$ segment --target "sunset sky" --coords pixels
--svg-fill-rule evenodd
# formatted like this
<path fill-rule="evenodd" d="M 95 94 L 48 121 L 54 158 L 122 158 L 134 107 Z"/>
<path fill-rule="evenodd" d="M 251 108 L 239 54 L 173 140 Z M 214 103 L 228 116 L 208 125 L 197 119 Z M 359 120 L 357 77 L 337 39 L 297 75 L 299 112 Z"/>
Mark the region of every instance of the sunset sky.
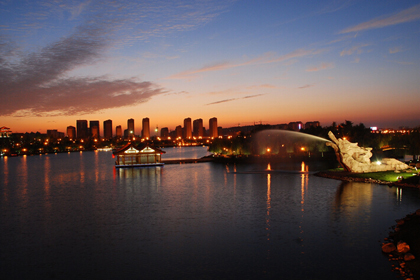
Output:
<path fill-rule="evenodd" d="M 184 118 L 203 119 L 206 129 L 210 118 L 217 117 L 219 126 L 227 127 L 257 123 L 276 124 L 297 121 L 320 121 L 322 126 L 349 120 L 356 124 L 362 122 L 367 126 L 392 127 L 420 125 L 420 1 L 397 0 L 369 1 L 246 1 L 223 0 L 171 1 L 94 1 L 49 0 L 43 1 L 0 0 L 0 126 L 7 126 L 14 132 L 44 132 L 52 128 L 65 133 L 68 125 L 76 125 L 76 119 L 97 120 L 102 121 L 113 119 L 113 126 L 120 125 L 125 129 L 129 118 L 135 118 L 136 134 L 140 134 L 142 117 L 150 117 L 150 127 L 167 127 L 171 130 L 183 123 Z"/>

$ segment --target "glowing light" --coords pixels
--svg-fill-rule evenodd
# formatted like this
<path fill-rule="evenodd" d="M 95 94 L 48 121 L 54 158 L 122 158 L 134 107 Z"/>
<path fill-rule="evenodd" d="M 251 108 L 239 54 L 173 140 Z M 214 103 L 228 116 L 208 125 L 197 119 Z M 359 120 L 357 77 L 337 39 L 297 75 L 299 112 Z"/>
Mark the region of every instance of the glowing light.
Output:
<path fill-rule="evenodd" d="M 267 153 L 268 153 L 272 150 L 269 148 L 266 149 Z"/>
<path fill-rule="evenodd" d="M 376 164 L 379 165 L 382 163 L 379 161 L 377 161 Z"/>
<path fill-rule="evenodd" d="M 305 148 L 303 147 L 301 147 L 301 151 L 305 151 Z"/>

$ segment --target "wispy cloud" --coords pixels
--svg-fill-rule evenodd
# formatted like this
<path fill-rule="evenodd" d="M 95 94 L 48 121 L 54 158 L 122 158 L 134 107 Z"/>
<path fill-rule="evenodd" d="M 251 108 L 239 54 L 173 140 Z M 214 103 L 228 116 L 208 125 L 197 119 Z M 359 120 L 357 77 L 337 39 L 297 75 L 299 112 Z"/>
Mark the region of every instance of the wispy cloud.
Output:
<path fill-rule="evenodd" d="M 306 85 L 298 87 L 300 89 L 304 89 L 309 88 L 314 86 L 314 84 L 306 84 Z"/>
<path fill-rule="evenodd" d="M 258 94 L 254 95 L 251 95 L 239 98 L 233 98 L 221 100 L 206 104 L 207 105 L 213 105 L 223 103 L 229 102 L 237 100 L 253 98 L 264 95 L 265 94 Z"/>
<path fill-rule="evenodd" d="M 350 55 L 355 54 L 361 54 L 363 52 L 362 48 L 370 45 L 368 44 L 360 44 L 362 45 L 357 45 L 350 48 L 344 50 L 340 52 L 340 56 Z"/>
<path fill-rule="evenodd" d="M 213 71 L 217 71 L 246 66 L 253 65 L 258 65 L 265 64 L 282 62 L 301 57 L 312 55 L 316 55 L 321 53 L 325 51 L 324 49 L 312 50 L 299 49 L 281 56 L 279 56 L 272 52 L 266 53 L 258 57 L 242 62 L 238 63 L 224 62 L 215 63 L 195 70 L 190 70 L 181 72 L 170 76 L 165 79 L 192 79 L 197 77 L 197 74 L 202 73 Z"/>
<path fill-rule="evenodd" d="M 311 67 L 305 70 L 308 72 L 311 72 L 323 70 L 328 69 L 334 68 L 334 64 L 332 63 L 321 63 L 320 65 L 315 67 Z"/>
<path fill-rule="evenodd" d="M 397 53 L 402 51 L 402 47 L 393 47 L 395 48 L 390 48 L 389 51 L 390 55 L 391 54 Z"/>
<path fill-rule="evenodd" d="M 261 85 L 255 85 L 247 87 L 247 89 L 253 89 L 251 90 L 260 89 L 273 89 L 277 88 L 277 86 L 269 84 L 263 84 Z"/>
<path fill-rule="evenodd" d="M 379 18 L 376 18 L 366 22 L 364 22 L 355 26 L 347 28 L 339 32 L 340 34 L 363 31 L 365 30 L 381 28 L 388 26 L 409 22 L 419 20 L 420 18 L 420 4 L 412 7 L 399 12 L 392 15 Z"/>

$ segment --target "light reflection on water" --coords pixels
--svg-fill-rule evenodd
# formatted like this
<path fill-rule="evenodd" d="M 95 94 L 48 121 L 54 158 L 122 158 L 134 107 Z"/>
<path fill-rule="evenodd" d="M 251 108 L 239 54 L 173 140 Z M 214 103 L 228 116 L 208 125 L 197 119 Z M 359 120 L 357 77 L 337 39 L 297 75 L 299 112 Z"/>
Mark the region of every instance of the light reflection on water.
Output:
<path fill-rule="evenodd" d="M 84 152 L 2 159 L 0 185 L 0 271 L 8 278 L 24 279 L 33 277 L 67 279 L 133 279 L 140 275 L 144 278 L 165 279 L 177 278 L 240 279 L 318 279 L 394 279 L 387 258 L 381 254 L 379 241 L 387 235 L 388 229 L 396 220 L 417 209 L 420 201 L 419 190 L 403 190 L 378 185 L 352 182 L 348 183 L 317 177 L 307 173 L 298 174 L 277 172 L 253 173 L 248 171 L 264 171 L 285 169 L 276 165 L 226 165 L 209 163 L 174 165 L 153 168 L 113 168 L 114 160 L 109 152 Z M 298 163 L 292 167 L 296 172 L 313 168 L 310 163 Z"/>

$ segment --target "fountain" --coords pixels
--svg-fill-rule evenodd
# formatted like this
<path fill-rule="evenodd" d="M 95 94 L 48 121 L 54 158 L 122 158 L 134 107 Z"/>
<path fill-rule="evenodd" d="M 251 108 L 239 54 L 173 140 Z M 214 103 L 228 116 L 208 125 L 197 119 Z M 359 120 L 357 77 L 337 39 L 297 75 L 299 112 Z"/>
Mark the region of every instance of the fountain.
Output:
<path fill-rule="evenodd" d="M 310 157 L 311 155 L 322 154 L 328 150 L 325 143 L 330 141 L 324 138 L 300 132 L 276 129 L 270 129 L 258 132 L 253 136 L 252 145 L 253 154 L 258 155 L 270 155 L 287 156 L 292 154 L 299 155 L 297 154 L 303 155 L 304 154 Z"/>
<path fill-rule="evenodd" d="M 385 171 L 396 171 L 409 169 L 409 166 L 395 159 L 391 158 L 385 158 L 380 161 L 374 162 L 370 162 L 371 152 L 372 148 L 367 148 L 359 147 L 357 143 L 352 143 L 345 139 L 337 139 L 331 131 L 328 134 L 330 138 L 333 142 L 327 142 L 326 145 L 332 147 L 335 151 L 337 159 L 346 171 L 357 173 L 363 173 Z"/>

